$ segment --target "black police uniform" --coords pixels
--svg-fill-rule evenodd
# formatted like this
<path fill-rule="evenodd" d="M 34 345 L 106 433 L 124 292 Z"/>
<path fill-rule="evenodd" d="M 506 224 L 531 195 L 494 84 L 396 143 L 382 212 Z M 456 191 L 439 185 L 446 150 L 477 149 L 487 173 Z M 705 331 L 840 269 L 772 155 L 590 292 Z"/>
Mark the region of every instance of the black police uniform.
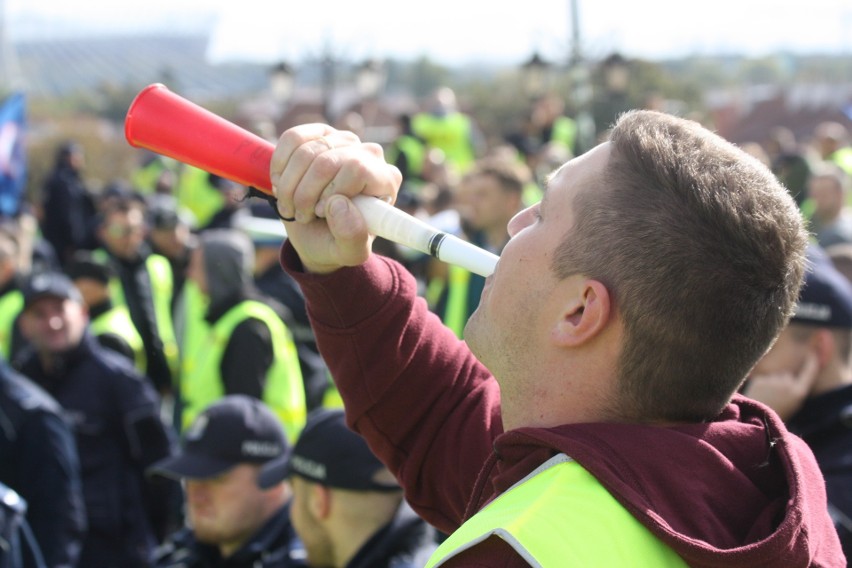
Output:
<path fill-rule="evenodd" d="M 852 385 L 821 394 L 807 399 L 802 407 L 788 422 L 788 429 L 803 438 L 812 450 L 825 479 L 829 511 L 839 534 L 845 555 L 848 559 L 852 559 Z"/>
<path fill-rule="evenodd" d="M 52 567 L 75 566 L 79 557 L 86 524 L 79 475 L 79 465 L 74 439 L 70 429 L 60 416 L 61 409 L 55 400 L 41 388 L 6 365 L 0 363 L 0 482 L 15 490 L 28 505 L 26 520 L 36 540 L 47 565 Z M 24 556 L 24 566 L 37 566 L 32 556 Z"/>
<path fill-rule="evenodd" d="M 173 514 L 172 505 L 178 486 L 171 480 L 144 478 L 144 471 L 153 462 L 172 454 L 175 438 L 159 418 L 159 397 L 147 378 L 139 374 L 126 358 L 106 349 L 87 331 L 79 345 L 64 355 L 53 372 L 47 372 L 34 352 L 20 364 L 20 370 L 40 385 L 58 401 L 75 434 L 80 462 L 83 493 L 89 527 L 79 566 L 130 568 L 148 566 L 158 541 L 168 530 Z"/>
<path fill-rule="evenodd" d="M 290 520 L 288 504 L 283 507 L 254 535 L 252 539 L 228 558 L 222 558 L 217 547 L 198 542 L 189 528 L 181 530 L 168 540 L 158 551 L 155 563 L 155 568 L 299 568 L 305 566 L 305 552 L 292 527 Z"/>

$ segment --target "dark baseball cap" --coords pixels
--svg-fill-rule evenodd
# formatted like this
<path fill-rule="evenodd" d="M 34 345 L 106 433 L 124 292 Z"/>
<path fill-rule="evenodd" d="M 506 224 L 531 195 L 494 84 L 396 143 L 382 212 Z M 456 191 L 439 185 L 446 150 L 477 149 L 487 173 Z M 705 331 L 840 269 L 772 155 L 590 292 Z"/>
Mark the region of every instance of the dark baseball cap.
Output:
<path fill-rule="evenodd" d="M 823 249 L 815 245 L 810 245 L 807 250 L 807 264 L 804 282 L 794 314 L 791 320 L 794 323 L 814 325 L 825 327 L 852 329 L 852 285 L 843 274 L 836 269 Z"/>
<path fill-rule="evenodd" d="M 161 229 L 168 230 L 173 229 L 179 225 L 184 226 L 189 226 L 190 222 L 186 214 L 182 211 L 178 202 L 172 195 L 153 195 L 148 203 L 148 209 L 147 213 L 150 226 L 154 229 Z"/>
<path fill-rule="evenodd" d="M 346 426 L 343 410 L 334 409 L 317 409 L 310 413 L 305 426 L 291 452 L 269 462 L 261 468 L 258 483 L 262 488 L 268 488 L 293 475 L 330 487 L 358 491 L 402 491 L 397 483 L 388 481 L 385 467 L 371 451 L 363 438 Z"/>
<path fill-rule="evenodd" d="M 27 310 L 40 299 L 50 297 L 64 299 L 69 299 L 79 303 L 83 302 L 82 295 L 68 276 L 63 273 L 50 271 L 33 274 L 22 286 L 22 292 L 24 300 L 23 310 Z"/>
<path fill-rule="evenodd" d="M 210 405 L 195 419 L 183 434 L 179 453 L 155 463 L 147 471 L 148 475 L 157 474 L 174 478 L 189 478 L 202 479 L 214 477 L 241 463 L 263 464 L 286 453 L 288 448 L 285 432 L 277 417 L 266 405 L 257 399 L 243 395 L 229 395 Z"/>
<path fill-rule="evenodd" d="M 72 257 L 64 272 L 73 280 L 84 279 L 89 279 L 97 281 L 103 284 L 108 284 L 111 278 L 115 276 L 115 272 L 109 261 L 100 259 L 97 255 L 90 251 L 81 250 L 76 252 Z"/>

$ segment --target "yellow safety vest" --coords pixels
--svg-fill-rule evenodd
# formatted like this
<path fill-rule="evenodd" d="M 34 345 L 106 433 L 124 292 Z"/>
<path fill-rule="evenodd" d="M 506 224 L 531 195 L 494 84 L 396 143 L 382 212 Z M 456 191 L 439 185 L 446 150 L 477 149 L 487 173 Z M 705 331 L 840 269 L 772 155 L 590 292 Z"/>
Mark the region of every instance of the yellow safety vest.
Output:
<path fill-rule="evenodd" d="M 175 334 L 171 310 L 171 305 L 173 290 L 173 282 L 171 266 L 168 259 L 160 255 L 150 254 L 145 261 L 145 266 L 151 286 L 153 305 L 158 335 L 163 345 L 163 352 L 170 369 L 173 380 L 177 380 L 180 364 L 178 346 Z M 109 282 L 110 298 L 115 306 L 128 306 L 122 284 L 118 277 L 112 277 Z M 94 254 L 99 261 L 108 261 L 109 255 L 105 250 L 99 249 Z"/>
<path fill-rule="evenodd" d="M 852 176 L 852 147 L 845 147 L 837 150 L 828 157 L 828 160 L 832 162 L 845 171 L 848 175 Z"/>
<path fill-rule="evenodd" d="M 155 191 L 157 182 L 162 174 L 167 170 L 177 173 L 179 163 L 175 160 L 161 156 L 156 156 L 147 163 L 147 164 L 136 169 L 132 172 L 130 177 L 133 188 L 146 195 L 152 195 Z"/>
<path fill-rule="evenodd" d="M 654 535 L 634 517 L 584 468 L 562 453 L 546 462 L 517 484 L 499 496 L 466 522 L 438 547 L 427 564 L 427 568 L 437 567 L 458 554 L 493 536 L 503 539 L 533 567 L 577 568 L 616 568 L 627 567 L 682 568 L 687 566 L 683 559 Z"/>
<path fill-rule="evenodd" d="M 209 183 L 209 173 L 201 169 L 189 166 L 184 166 L 177 185 L 176 194 L 179 205 L 190 212 L 194 216 L 196 228 L 204 227 L 211 221 L 212 217 L 224 207 L 225 200 L 221 192 Z"/>
<path fill-rule="evenodd" d="M 451 264 L 448 270 L 448 284 L 446 305 L 443 320 L 444 324 L 452 330 L 458 338 L 463 339 L 464 328 L 470 315 L 468 312 L 468 298 L 471 273 L 467 270 Z"/>
<path fill-rule="evenodd" d="M 426 151 L 423 141 L 414 136 L 408 135 L 400 135 L 388 149 L 386 153 L 386 161 L 391 164 L 395 163 L 399 154 L 403 153 L 406 157 L 409 170 L 408 174 L 420 177 L 423 172 L 423 168 Z M 407 173 L 403 171 L 403 176 Z"/>
<path fill-rule="evenodd" d="M 417 136 L 424 140 L 429 147 L 441 149 L 444 153 L 447 160 L 455 169 L 459 173 L 463 173 L 471 167 L 475 160 L 475 156 L 471 138 L 472 134 L 470 120 L 464 113 L 456 112 L 440 116 L 429 113 L 419 113 L 412 118 L 412 129 Z"/>
<path fill-rule="evenodd" d="M 577 134 L 577 125 L 574 120 L 567 116 L 563 116 L 556 119 L 551 130 L 550 142 L 555 142 L 560 144 L 573 155 Z"/>
<path fill-rule="evenodd" d="M 195 363 L 193 357 L 198 353 L 197 344 L 203 341 L 209 331 L 209 324 L 205 318 L 210 299 L 204 294 L 193 280 L 189 279 L 184 282 L 182 303 L 178 306 L 182 311 L 182 324 L 181 335 L 178 339 L 181 358 L 181 376 L 190 375 L 193 371 Z"/>
<path fill-rule="evenodd" d="M 10 290 L 0 298 L 0 351 L 5 360 L 9 361 L 11 354 L 11 346 L 14 333 L 14 327 L 17 317 L 23 309 L 24 300 L 21 290 Z"/>
<path fill-rule="evenodd" d="M 221 362 L 234 328 L 242 322 L 250 318 L 259 320 L 266 324 L 270 331 L 273 350 L 273 362 L 267 373 L 262 399 L 279 418 L 290 440 L 295 441 L 304 426 L 306 418 L 306 407 L 303 381 L 296 348 L 289 330 L 276 312 L 266 305 L 252 300 L 246 300 L 230 309 L 210 327 L 203 341 L 193 342 L 195 353 L 188 358 L 192 361 L 192 371 L 182 377 L 181 394 L 183 403 L 181 421 L 185 429 L 203 409 L 225 395 L 221 372 Z"/>
<path fill-rule="evenodd" d="M 147 368 L 147 359 L 143 340 L 133 323 L 127 306 L 113 306 L 112 308 L 93 319 L 90 323 L 91 332 L 96 336 L 106 333 L 113 333 L 126 341 L 133 352 L 134 364 L 139 371 L 144 374 Z"/>

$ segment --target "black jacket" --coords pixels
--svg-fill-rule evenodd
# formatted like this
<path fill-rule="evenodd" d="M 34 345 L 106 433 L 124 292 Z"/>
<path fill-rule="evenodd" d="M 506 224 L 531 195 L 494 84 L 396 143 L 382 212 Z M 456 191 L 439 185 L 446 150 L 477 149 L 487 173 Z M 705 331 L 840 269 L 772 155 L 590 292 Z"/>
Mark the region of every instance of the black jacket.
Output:
<path fill-rule="evenodd" d="M 46 241 L 50 243 L 59 261 L 63 265 L 68 262 L 76 250 L 93 248 L 95 244 L 94 232 L 96 209 L 93 201 L 79 173 L 70 167 L 58 167 L 51 174 L 44 186 L 44 199 L 43 203 L 44 217 L 41 224 L 42 233 Z"/>
<path fill-rule="evenodd" d="M 143 472 L 150 464 L 172 454 L 175 438 L 159 418 L 159 398 L 149 381 L 137 372 L 125 358 L 104 348 L 87 332 L 79 346 L 65 355 L 56 371 L 47 373 L 34 353 L 21 363 L 21 370 L 49 392 L 59 403 L 75 434 L 80 461 L 83 491 L 89 527 L 79 566 L 129 568 L 148 565 L 159 537 L 166 532 L 177 484 L 164 478 L 146 479 Z"/>
<path fill-rule="evenodd" d="M 345 568 L 419 568 L 423 566 L 437 547 L 436 542 L 436 531 L 416 514 L 404 500 L 391 522 L 377 532 L 367 541 L 350 561 Z"/>
<path fill-rule="evenodd" d="M 26 520 L 35 537 L 46 565 L 50 567 L 65 567 L 76 566 L 84 536 L 86 522 L 80 483 L 80 470 L 74 439 L 70 429 L 60 416 L 61 409 L 55 400 L 37 385 L 4 364 L 0 364 L 0 482 L 10 487 L 24 499 L 27 505 Z M 24 566 L 36 566 L 32 556 L 24 556 Z"/>
<path fill-rule="evenodd" d="M 829 510 L 839 534 L 844 553 L 848 559 L 852 559 L 852 384 L 808 399 L 803 406 L 789 421 L 788 429 L 803 438 L 811 448 L 825 479 Z"/>
<path fill-rule="evenodd" d="M 170 538 L 158 551 L 155 563 L 155 568 L 297 568 L 305 566 L 305 552 L 292 527 L 290 520 L 288 503 L 253 536 L 251 540 L 226 560 L 221 557 L 217 547 L 198 542 L 189 528 L 182 529 Z"/>

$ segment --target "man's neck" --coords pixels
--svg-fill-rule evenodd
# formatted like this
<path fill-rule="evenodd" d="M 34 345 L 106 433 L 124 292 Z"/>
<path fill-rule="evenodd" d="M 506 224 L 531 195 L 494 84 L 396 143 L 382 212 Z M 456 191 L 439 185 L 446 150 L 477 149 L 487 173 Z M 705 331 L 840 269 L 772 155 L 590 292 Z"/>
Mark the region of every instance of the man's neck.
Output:
<path fill-rule="evenodd" d="M 839 367 L 837 368 L 828 368 L 818 376 L 812 387 L 810 395 L 815 396 L 829 392 L 852 384 L 852 367 Z"/>

